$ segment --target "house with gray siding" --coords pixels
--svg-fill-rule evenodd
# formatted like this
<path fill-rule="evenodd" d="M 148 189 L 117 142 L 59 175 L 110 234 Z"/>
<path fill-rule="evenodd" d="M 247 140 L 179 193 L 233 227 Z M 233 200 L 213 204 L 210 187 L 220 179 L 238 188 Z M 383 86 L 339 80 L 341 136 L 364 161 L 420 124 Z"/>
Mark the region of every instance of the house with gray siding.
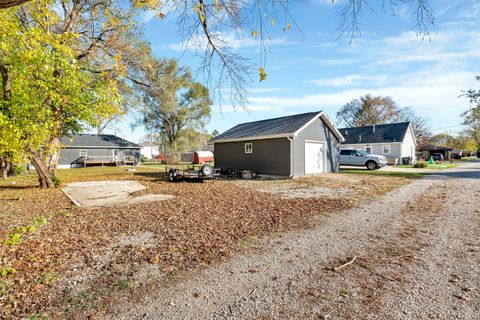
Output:
<path fill-rule="evenodd" d="M 340 128 L 339 130 L 345 139 L 341 146 L 344 149 L 362 149 L 371 154 L 384 155 L 388 160 L 389 164 L 402 164 L 402 158 L 410 158 L 413 163 L 416 157 L 416 148 L 417 144 L 412 125 L 410 122 L 402 122 L 400 123 L 393 123 L 369 126 L 345 128 Z"/>
<path fill-rule="evenodd" d="M 65 168 L 84 167 L 98 165 L 104 166 L 135 165 L 140 161 L 140 152 L 141 146 L 121 138 L 114 135 L 102 134 L 80 134 L 69 137 L 62 137 L 61 142 L 62 146 L 59 155 L 59 161 L 58 168 Z"/>
<path fill-rule="evenodd" d="M 337 172 L 339 168 L 339 146 L 343 139 L 342 135 L 335 127 L 332 122 L 324 112 L 319 111 L 240 124 L 215 137 L 212 141 L 214 146 L 214 163 L 217 168 L 233 168 L 245 170 L 251 170 L 258 174 L 263 175 L 298 177 L 316 173 Z"/>

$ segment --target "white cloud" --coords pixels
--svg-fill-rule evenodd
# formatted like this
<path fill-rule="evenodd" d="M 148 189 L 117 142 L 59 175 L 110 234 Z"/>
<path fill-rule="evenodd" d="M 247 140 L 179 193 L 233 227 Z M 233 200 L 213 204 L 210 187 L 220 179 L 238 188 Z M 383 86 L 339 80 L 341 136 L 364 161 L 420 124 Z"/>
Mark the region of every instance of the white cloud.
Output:
<path fill-rule="evenodd" d="M 365 83 L 371 84 L 376 86 L 385 84 L 389 79 L 389 75 L 369 75 L 353 74 L 342 77 L 334 78 L 324 78 L 306 81 L 306 83 L 310 83 L 318 86 L 327 87 L 341 87 L 350 86 L 365 85 Z"/>
<path fill-rule="evenodd" d="M 225 33 L 215 32 L 211 34 L 214 43 L 219 47 L 226 47 L 238 50 L 244 48 L 259 47 L 261 43 L 259 39 L 251 37 L 240 37 L 233 32 Z M 193 50 L 191 51 L 200 50 L 204 50 L 207 46 L 207 37 L 202 33 L 190 37 L 190 39 L 167 46 L 172 50 L 176 51 Z M 268 46 L 288 44 L 285 38 L 274 38 L 270 40 L 266 38 L 265 43 Z"/>
<path fill-rule="evenodd" d="M 254 94 L 265 93 L 281 92 L 285 92 L 290 90 L 287 88 L 273 87 L 269 87 L 271 88 L 255 88 L 250 90 L 250 92 Z"/>
<path fill-rule="evenodd" d="M 327 110 L 331 117 L 334 117 L 335 112 L 343 105 L 351 100 L 369 93 L 373 95 L 391 96 L 400 106 L 411 106 L 419 115 L 430 117 L 433 125 L 438 127 L 437 123 L 447 124 L 459 121 L 459 114 L 467 108 L 468 102 L 465 98 L 459 97 L 465 89 L 476 86 L 475 72 L 450 70 L 444 69 L 432 70 L 426 69 L 401 76 L 391 81 L 390 85 L 382 87 L 372 88 L 367 85 L 359 88 L 347 89 L 336 92 L 325 92 L 294 97 L 270 96 L 250 98 L 250 102 L 256 110 L 267 111 L 271 109 L 284 112 L 288 111 L 292 113 L 308 110 Z"/>

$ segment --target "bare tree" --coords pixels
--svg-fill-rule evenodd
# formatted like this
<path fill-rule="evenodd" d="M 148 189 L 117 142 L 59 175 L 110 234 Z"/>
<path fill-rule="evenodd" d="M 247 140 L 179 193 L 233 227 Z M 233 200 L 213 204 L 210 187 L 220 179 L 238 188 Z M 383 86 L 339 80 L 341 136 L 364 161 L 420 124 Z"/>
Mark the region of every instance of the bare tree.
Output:
<path fill-rule="evenodd" d="M 398 117 L 398 107 L 391 97 L 380 97 L 382 96 L 373 97 L 368 94 L 367 95 L 353 100 L 342 107 L 336 114 L 337 120 L 340 125 L 344 125 L 350 127 L 356 127 L 387 123 L 393 122 L 391 121 Z"/>
<path fill-rule="evenodd" d="M 355 127 L 400 122 L 410 122 L 412 126 L 417 143 L 421 144 L 428 140 L 431 135 L 428 118 L 416 115 L 414 111 L 411 107 L 400 108 L 390 97 L 372 97 L 370 94 L 354 100 L 344 105 L 336 114 L 338 124 L 350 127 Z"/>
<path fill-rule="evenodd" d="M 465 132 L 469 137 L 475 141 L 477 149 L 477 156 L 480 156 L 480 90 L 469 89 L 462 96 L 466 97 L 469 99 L 472 106 L 466 111 L 462 115 L 463 119 L 463 123 L 466 127 Z M 476 76 L 476 80 L 480 81 L 480 76 Z"/>

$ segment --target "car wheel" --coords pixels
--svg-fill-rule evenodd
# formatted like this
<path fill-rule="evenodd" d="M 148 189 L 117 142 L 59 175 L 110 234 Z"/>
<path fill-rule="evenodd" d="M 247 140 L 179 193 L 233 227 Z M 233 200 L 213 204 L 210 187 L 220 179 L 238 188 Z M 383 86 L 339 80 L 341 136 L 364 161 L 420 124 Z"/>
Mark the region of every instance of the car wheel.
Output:
<path fill-rule="evenodd" d="M 168 175 L 168 180 L 171 182 L 175 182 L 177 179 L 177 174 L 175 170 L 174 169 L 170 169 Z"/>
<path fill-rule="evenodd" d="M 376 167 L 378 167 L 376 162 L 374 161 L 368 161 L 366 164 L 367 169 L 370 170 L 374 170 L 378 168 Z"/>
<path fill-rule="evenodd" d="M 201 173 L 205 176 L 211 176 L 213 172 L 212 167 L 208 165 L 203 165 L 201 168 Z"/>

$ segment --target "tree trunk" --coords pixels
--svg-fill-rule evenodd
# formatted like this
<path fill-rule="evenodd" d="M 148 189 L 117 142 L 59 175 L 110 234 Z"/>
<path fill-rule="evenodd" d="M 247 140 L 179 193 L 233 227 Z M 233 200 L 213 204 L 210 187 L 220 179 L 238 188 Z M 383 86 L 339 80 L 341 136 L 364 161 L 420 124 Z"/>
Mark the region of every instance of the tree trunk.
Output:
<path fill-rule="evenodd" d="M 51 175 L 52 177 L 56 177 L 57 170 L 59 158 L 60 143 L 60 139 L 57 137 L 53 137 L 50 143 L 51 153 L 49 157 L 47 170 Z"/>
<path fill-rule="evenodd" d="M 37 152 L 31 150 L 30 152 L 31 154 L 31 158 L 33 166 L 34 166 L 39 177 L 39 181 L 41 189 L 42 188 L 52 188 L 53 186 L 53 182 L 52 184 L 50 174 L 49 172 L 46 165 L 43 163 L 42 159 L 38 154 Z"/>
<path fill-rule="evenodd" d="M 11 168 L 11 164 L 8 158 L 2 157 L 0 159 L 1 172 L 2 174 L 2 179 L 6 179 L 8 178 L 8 174 Z"/>

